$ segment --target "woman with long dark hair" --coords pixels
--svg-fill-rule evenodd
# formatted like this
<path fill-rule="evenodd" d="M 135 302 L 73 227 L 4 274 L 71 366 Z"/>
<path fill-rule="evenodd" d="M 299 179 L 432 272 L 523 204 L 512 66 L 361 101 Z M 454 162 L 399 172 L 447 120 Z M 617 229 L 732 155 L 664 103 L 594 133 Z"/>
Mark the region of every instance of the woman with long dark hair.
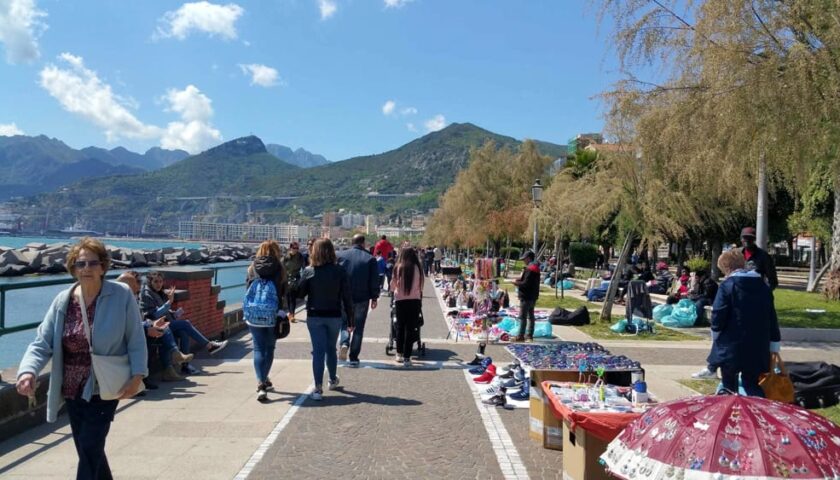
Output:
<path fill-rule="evenodd" d="M 395 265 L 392 280 L 389 285 L 389 289 L 393 291 L 397 321 L 397 362 L 402 362 L 405 367 L 411 366 L 411 357 L 413 344 L 416 340 L 422 305 L 423 275 L 422 266 L 415 250 L 410 247 L 405 247 L 401 250 Z"/>
<path fill-rule="evenodd" d="M 354 313 L 349 277 L 344 268 L 337 263 L 335 251 L 332 242 L 328 239 L 323 238 L 315 241 L 310 251 L 309 266 L 304 269 L 297 294 L 301 298 L 306 297 L 307 325 L 312 344 L 313 354 L 313 361 L 312 365 L 315 388 L 311 394 L 312 399 L 318 401 L 322 400 L 323 391 L 322 387 L 325 363 L 329 374 L 329 390 L 335 390 L 339 385 L 339 378 L 337 374 L 337 357 L 336 346 L 339 333 L 342 326 L 342 312 L 348 320 L 348 331 L 352 333 L 354 326 Z"/>

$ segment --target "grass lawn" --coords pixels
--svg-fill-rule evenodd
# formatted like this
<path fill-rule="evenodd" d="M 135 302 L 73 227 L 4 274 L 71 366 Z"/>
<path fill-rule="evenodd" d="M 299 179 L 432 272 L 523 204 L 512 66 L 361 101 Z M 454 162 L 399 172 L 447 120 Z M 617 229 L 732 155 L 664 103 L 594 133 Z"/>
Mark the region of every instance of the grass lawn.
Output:
<path fill-rule="evenodd" d="M 681 384 L 701 394 L 708 395 L 714 394 L 719 383 L 717 380 L 705 380 L 687 379 L 685 380 L 679 380 Z M 840 404 L 831 407 L 820 409 L 813 409 L 812 412 L 822 415 L 832 421 L 836 424 L 840 425 Z"/>
<path fill-rule="evenodd" d="M 595 339 L 608 340 L 641 341 L 696 341 L 703 340 L 702 338 L 659 326 L 656 327 L 656 334 L 653 335 L 645 333 L 639 335 L 625 334 L 618 334 L 609 329 L 611 324 L 603 323 L 592 323 L 589 325 L 575 327 Z M 598 316 L 598 312 L 590 312 L 591 321 L 595 322 Z M 613 317 L 613 321 L 618 321 L 620 317 Z"/>
<path fill-rule="evenodd" d="M 786 289 L 775 289 L 774 294 L 776 308 L 781 327 L 804 328 L 840 328 L 840 302 L 826 300 L 820 293 L 811 293 Z M 806 312 L 805 309 L 814 309 L 825 310 L 825 313 L 816 314 Z"/>

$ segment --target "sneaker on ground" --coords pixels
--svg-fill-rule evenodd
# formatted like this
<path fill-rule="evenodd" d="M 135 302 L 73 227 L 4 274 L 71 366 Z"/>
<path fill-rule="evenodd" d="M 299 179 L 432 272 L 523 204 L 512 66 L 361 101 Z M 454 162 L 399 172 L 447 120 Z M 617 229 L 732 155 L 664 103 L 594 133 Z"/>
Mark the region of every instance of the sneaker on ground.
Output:
<path fill-rule="evenodd" d="M 228 341 L 225 340 L 220 342 L 214 341 L 209 342 L 208 353 L 212 355 L 216 354 L 223 349 L 228 345 Z"/>
<path fill-rule="evenodd" d="M 510 399 L 519 401 L 528 400 L 530 397 L 530 386 L 528 382 L 525 382 L 522 387 L 522 389 L 518 392 L 513 393 L 510 395 Z"/>
<path fill-rule="evenodd" d="M 526 335 L 525 337 L 525 341 L 528 342 L 533 342 L 534 338 L 533 335 Z"/>
<path fill-rule="evenodd" d="M 257 391 L 257 400 L 261 402 L 266 400 L 267 398 L 267 391 L 265 385 L 259 385 Z"/>
<path fill-rule="evenodd" d="M 516 342 L 523 342 L 525 341 L 525 337 L 521 335 L 519 335 L 515 337 L 513 341 Z"/>
<path fill-rule="evenodd" d="M 310 398 L 315 401 L 321 401 L 323 397 L 323 392 L 320 390 L 316 389 L 310 394 Z"/>
<path fill-rule="evenodd" d="M 201 371 L 189 364 L 183 364 L 181 368 L 181 372 L 182 374 L 193 375 L 201 373 L 199 372 Z"/>
<path fill-rule="evenodd" d="M 505 394 L 501 393 L 482 401 L 485 404 L 499 407 L 500 406 L 504 406 L 506 402 Z"/>
<path fill-rule="evenodd" d="M 340 346 L 339 355 L 339 360 L 342 361 L 346 361 L 348 357 L 349 347 L 346 345 L 342 345 Z"/>
<path fill-rule="evenodd" d="M 506 388 L 516 388 L 522 385 L 523 382 L 521 381 L 516 380 L 515 378 L 511 378 L 501 384 Z"/>
<path fill-rule="evenodd" d="M 467 365 L 472 366 L 476 366 L 480 365 L 482 360 L 481 356 L 477 355 L 475 355 L 474 359 L 468 363 L 467 364 Z"/>
<path fill-rule="evenodd" d="M 704 367 L 703 369 L 691 375 L 692 378 L 699 379 L 717 379 L 717 373 L 708 369 L 708 367 Z"/>
<path fill-rule="evenodd" d="M 264 383 L 265 389 L 268 391 L 272 391 L 274 390 L 272 382 L 269 380 Z"/>
<path fill-rule="evenodd" d="M 333 380 L 330 380 L 328 384 L 328 388 L 330 391 L 335 390 L 339 387 L 340 379 L 341 378 L 337 377 Z"/>
<path fill-rule="evenodd" d="M 353 368 L 358 368 L 360 365 L 360 361 L 358 360 L 352 360 L 349 362 L 349 366 Z"/>
<path fill-rule="evenodd" d="M 402 366 L 407 368 L 412 366 L 412 361 L 409 359 L 405 359 Z"/>
<path fill-rule="evenodd" d="M 404 361 L 404 359 L 402 355 L 397 355 L 395 359 L 396 363 L 403 363 Z"/>

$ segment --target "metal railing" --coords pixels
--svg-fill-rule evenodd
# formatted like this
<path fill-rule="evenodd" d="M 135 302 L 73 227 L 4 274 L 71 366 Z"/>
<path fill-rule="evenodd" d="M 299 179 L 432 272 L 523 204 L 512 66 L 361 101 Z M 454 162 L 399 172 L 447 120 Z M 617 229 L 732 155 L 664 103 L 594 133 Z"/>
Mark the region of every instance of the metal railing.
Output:
<path fill-rule="evenodd" d="M 19 290 L 49 286 L 71 284 L 76 281 L 73 277 L 64 276 L 60 278 L 35 279 L 18 283 L 0 284 L 0 337 L 9 334 L 36 328 L 40 325 L 41 321 L 33 322 L 7 327 L 5 323 L 6 317 L 6 292 L 15 290 Z M 246 265 L 202 266 L 201 268 L 214 270 L 213 285 L 218 284 L 218 276 L 219 270 L 242 268 Z M 119 276 L 125 270 L 117 270 L 106 273 L 105 279 L 113 279 Z M 243 282 L 221 287 L 221 290 L 244 287 L 247 283 Z M 143 269 L 135 269 L 135 271 L 142 272 L 149 270 L 153 270 L 155 268 L 145 268 Z"/>

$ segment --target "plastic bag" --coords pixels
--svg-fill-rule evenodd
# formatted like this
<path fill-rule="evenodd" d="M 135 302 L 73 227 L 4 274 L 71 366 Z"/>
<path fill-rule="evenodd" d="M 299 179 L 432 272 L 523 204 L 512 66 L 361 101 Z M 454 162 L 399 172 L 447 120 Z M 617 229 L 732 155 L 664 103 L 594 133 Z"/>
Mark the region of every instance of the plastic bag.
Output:
<path fill-rule="evenodd" d="M 625 318 L 620 320 L 609 328 L 611 330 L 616 333 L 624 333 L 626 330 L 628 323 L 627 319 Z"/>
<path fill-rule="evenodd" d="M 519 322 L 515 318 L 511 317 L 503 317 L 505 318 L 496 325 L 496 326 L 508 333 L 518 333 L 519 326 Z"/>
<path fill-rule="evenodd" d="M 672 305 L 662 304 L 654 307 L 652 314 L 654 320 L 661 323 L 664 317 L 668 316 L 672 313 L 673 309 Z"/>
<path fill-rule="evenodd" d="M 536 338 L 552 338 L 552 326 L 549 322 L 543 321 L 536 321 L 535 324 L 534 332 L 533 336 Z"/>
<path fill-rule="evenodd" d="M 573 281 L 569 279 L 565 279 L 561 282 L 564 290 L 569 290 L 573 289 L 575 285 L 574 281 Z"/>
<path fill-rule="evenodd" d="M 693 302 L 687 299 L 682 299 L 677 305 L 673 307 L 672 313 L 662 319 L 662 324 L 669 327 L 685 328 L 694 326 L 697 318 L 696 306 Z"/>

